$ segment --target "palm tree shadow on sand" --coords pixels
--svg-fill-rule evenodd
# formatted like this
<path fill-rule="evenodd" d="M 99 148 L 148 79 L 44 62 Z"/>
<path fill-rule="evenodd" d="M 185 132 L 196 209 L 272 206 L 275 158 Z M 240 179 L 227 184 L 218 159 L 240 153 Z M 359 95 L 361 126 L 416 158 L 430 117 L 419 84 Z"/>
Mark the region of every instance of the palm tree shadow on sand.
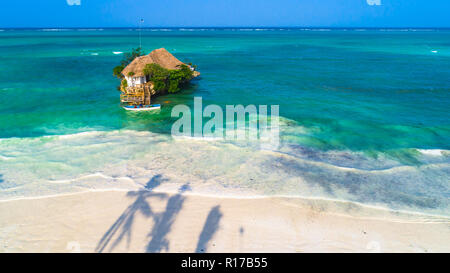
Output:
<path fill-rule="evenodd" d="M 221 219 L 223 215 L 220 210 L 220 206 L 219 205 L 212 208 L 209 213 L 199 237 L 197 245 L 195 252 L 206 252 L 207 250 L 207 245 L 219 228 L 219 224 Z"/>
<path fill-rule="evenodd" d="M 155 224 L 152 230 L 147 236 L 151 238 L 146 248 L 146 252 L 160 252 L 164 250 L 167 251 L 169 250 L 169 242 L 166 237 L 171 230 L 173 224 L 178 214 L 181 210 L 184 202 L 186 198 L 182 194 L 187 191 L 192 190 L 188 182 L 179 188 L 177 194 L 169 198 L 164 213 L 155 217 Z"/>
<path fill-rule="evenodd" d="M 160 252 L 164 250 L 169 251 L 169 242 L 166 237 L 170 231 L 178 213 L 181 211 L 183 204 L 186 198 L 180 194 L 178 194 L 173 196 L 168 200 L 165 211 L 162 215 L 158 215 L 155 219 L 155 224 L 152 230 L 147 237 L 152 237 L 146 248 L 146 252 Z"/>
<path fill-rule="evenodd" d="M 163 250 L 169 250 L 169 243 L 166 237 L 169 232 L 176 217 L 182 208 L 185 198 L 182 193 L 191 189 L 188 183 L 180 187 L 178 194 L 174 195 L 169 198 L 168 194 L 151 192 L 162 183 L 169 180 L 162 177 L 159 173 L 151 179 L 145 186 L 145 190 L 130 192 L 126 195 L 136 199 L 119 217 L 103 236 L 100 240 L 95 250 L 96 252 L 113 251 L 116 246 L 125 238 L 127 239 L 127 248 L 130 244 L 133 224 L 137 213 L 140 213 L 147 218 L 152 218 L 154 224 L 152 229 L 149 234 L 150 240 L 146 248 L 146 252 L 160 252 Z M 168 199 L 165 211 L 161 213 L 157 213 L 152 210 L 149 199 L 156 198 L 162 200 Z"/>
<path fill-rule="evenodd" d="M 130 192 L 126 195 L 137 199 L 119 216 L 119 217 L 103 236 L 99 242 L 95 250 L 97 252 L 103 252 L 109 245 L 108 251 L 112 251 L 126 236 L 127 240 L 127 247 L 129 247 L 132 231 L 133 222 L 137 213 L 140 213 L 147 218 L 151 217 L 156 219 L 157 215 L 153 211 L 147 199 L 155 198 L 163 200 L 167 198 L 167 194 L 161 193 L 155 193 L 151 191 L 162 183 L 167 180 L 160 175 L 156 175 L 145 185 L 145 190 Z M 113 242 L 112 240 L 117 235 L 117 237 Z"/>
<path fill-rule="evenodd" d="M 150 240 L 145 249 L 146 252 L 156 252 L 169 251 L 169 243 L 167 236 L 171 230 L 176 218 L 181 210 L 186 199 L 183 193 L 191 190 L 189 183 L 182 185 L 179 189 L 177 194 L 170 196 L 164 193 L 156 193 L 151 191 L 163 182 L 169 180 L 162 178 L 162 175 L 156 175 L 145 185 L 145 190 L 130 192 L 126 195 L 136 199 L 133 203 L 125 209 L 125 210 L 101 238 L 95 250 L 96 252 L 113 251 L 118 244 L 126 238 L 127 242 L 127 248 L 130 245 L 133 225 L 137 213 L 140 213 L 147 218 L 152 218 L 154 225 L 148 235 Z M 197 246 L 198 252 L 206 250 L 206 246 L 218 229 L 221 217 L 220 206 L 216 206 L 210 211 L 199 238 Z M 152 198 L 156 198 L 160 200 L 167 200 L 166 208 L 163 212 L 157 213 L 152 210 L 149 202 Z"/>

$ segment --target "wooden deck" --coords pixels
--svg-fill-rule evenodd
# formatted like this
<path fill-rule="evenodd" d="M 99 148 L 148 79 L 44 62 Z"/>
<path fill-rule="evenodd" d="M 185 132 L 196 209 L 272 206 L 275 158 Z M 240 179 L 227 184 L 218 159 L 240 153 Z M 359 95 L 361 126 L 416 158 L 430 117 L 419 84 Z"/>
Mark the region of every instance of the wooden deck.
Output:
<path fill-rule="evenodd" d="M 144 84 L 140 84 L 133 87 L 126 87 L 125 92 L 122 92 L 121 97 L 120 95 L 121 101 L 122 103 L 135 104 L 140 104 L 149 105 L 151 102 L 151 96 L 155 93 L 153 89 L 153 84 L 151 83 L 146 83 Z"/>

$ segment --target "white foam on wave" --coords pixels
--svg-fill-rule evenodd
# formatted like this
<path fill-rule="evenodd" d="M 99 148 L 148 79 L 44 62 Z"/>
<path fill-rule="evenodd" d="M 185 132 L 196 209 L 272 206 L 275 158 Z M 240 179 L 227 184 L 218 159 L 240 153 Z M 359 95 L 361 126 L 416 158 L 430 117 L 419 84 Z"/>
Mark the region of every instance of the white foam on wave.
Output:
<path fill-rule="evenodd" d="M 102 31 L 105 29 L 100 28 L 96 29 L 90 28 L 86 28 L 88 29 L 76 29 L 76 31 Z"/>
<path fill-rule="evenodd" d="M 8 157 L 0 155 L 0 160 L 8 160 L 12 159 L 12 157 Z"/>
<path fill-rule="evenodd" d="M 97 136 L 101 134 L 105 134 L 105 132 L 103 131 L 85 131 L 87 132 L 83 132 L 72 134 L 63 135 L 55 136 L 43 136 L 46 137 L 57 137 L 60 139 L 67 139 L 78 138 L 86 136 Z"/>
<path fill-rule="evenodd" d="M 114 51 L 113 54 L 117 55 L 122 54 L 124 53 L 120 51 Z"/>
<path fill-rule="evenodd" d="M 439 149 L 417 149 L 421 154 L 433 156 L 442 156 L 446 153 L 450 154 L 450 151 Z"/>
<path fill-rule="evenodd" d="M 131 182 L 135 182 L 129 177 L 114 177 L 106 175 L 102 173 L 93 173 L 95 174 L 90 174 L 79 177 L 73 179 L 59 180 L 50 180 L 47 182 L 54 184 L 63 184 L 72 183 L 89 179 L 99 179 L 97 178 L 114 181 L 127 180 Z"/>

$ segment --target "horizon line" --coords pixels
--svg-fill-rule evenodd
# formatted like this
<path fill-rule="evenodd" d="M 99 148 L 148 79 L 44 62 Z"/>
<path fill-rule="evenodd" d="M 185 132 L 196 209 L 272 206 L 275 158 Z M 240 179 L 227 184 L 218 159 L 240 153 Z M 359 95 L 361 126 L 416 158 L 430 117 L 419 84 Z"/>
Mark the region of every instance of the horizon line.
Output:
<path fill-rule="evenodd" d="M 207 28 L 214 29 L 212 28 L 223 29 L 234 29 L 238 28 L 247 29 L 270 29 L 274 28 L 293 29 L 450 29 L 450 26 L 444 27 L 435 27 L 413 26 L 394 27 L 384 26 L 369 27 L 357 26 L 348 27 L 324 26 L 154 26 L 144 27 L 134 26 L 112 27 L 106 27 L 102 26 L 94 27 L 85 27 L 81 26 L 77 27 L 55 27 L 51 26 L 45 27 L 1 27 L 0 25 L 0 29 L 136 29 L 177 29 L 185 28 L 192 29 L 203 29 Z"/>

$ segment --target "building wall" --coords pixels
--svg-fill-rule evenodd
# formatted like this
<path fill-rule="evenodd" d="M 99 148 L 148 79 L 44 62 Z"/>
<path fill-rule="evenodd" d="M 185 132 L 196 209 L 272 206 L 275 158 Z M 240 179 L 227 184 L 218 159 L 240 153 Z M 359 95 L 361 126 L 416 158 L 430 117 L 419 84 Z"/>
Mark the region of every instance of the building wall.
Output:
<path fill-rule="evenodd" d="M 144 77 L 125 77 L 125 78 L 127 81 L 127 85 L 131 87 L 133 87 L 139 84 L 147 83 L 146 82 L 146 78 Z"/>

